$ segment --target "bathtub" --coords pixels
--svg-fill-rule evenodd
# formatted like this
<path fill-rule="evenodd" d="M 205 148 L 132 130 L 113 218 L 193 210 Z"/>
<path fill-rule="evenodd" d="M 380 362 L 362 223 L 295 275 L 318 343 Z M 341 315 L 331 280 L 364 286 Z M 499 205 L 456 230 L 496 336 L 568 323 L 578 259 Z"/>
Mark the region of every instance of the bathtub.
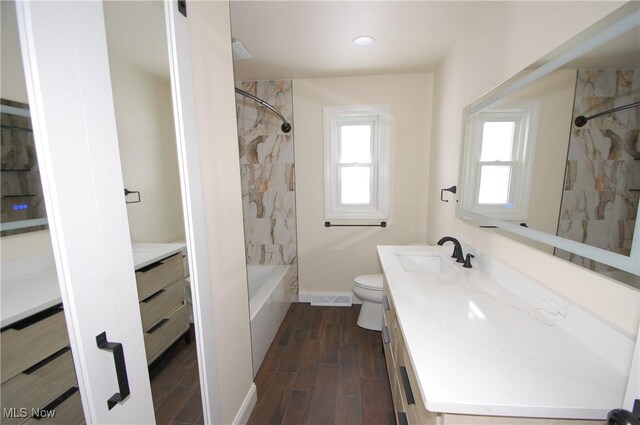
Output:
<path fill-rule="evenodd" d="M 290 266 L 247 265 L 251 334 L 254 377 L 291 303 L 291 297 L 289 287 L 291 277 Z"/>

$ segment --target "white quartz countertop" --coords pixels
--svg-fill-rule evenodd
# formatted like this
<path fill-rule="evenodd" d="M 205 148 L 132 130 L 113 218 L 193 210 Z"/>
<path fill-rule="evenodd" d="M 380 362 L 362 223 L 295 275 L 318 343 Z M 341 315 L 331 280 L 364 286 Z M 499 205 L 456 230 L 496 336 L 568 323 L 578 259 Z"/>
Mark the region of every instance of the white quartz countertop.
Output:
<path fill-rule="evenodd" d="M 378 251 L 398 320 L 426 407 L 433 412 L 485 415 L 588 419 L 605 419 L 608 411 L 622 405 L 629 373 L 614 360 L 607 359 L 607 353 L 585 343 L 584 335 L 574 335 L 570 326 L 580 329 L 582 323 L 564 324 L 567 307 L 559 308 L 552 296 L 535 305 L 530 303 L 511 286 L 502 284 L 477 268 L 464 269 L 450 258 L 452 246 L 440 247 L 400 246 L 379 246 Z M 439 272 L 412 270 L 401 263 L 398 254 L 414 254 L 427 253 L 438 254 L 441 260 L 453 264 Z M 611 338 L 605 335 L 604 340 L 616 341 L 621 336 L 612 334 Z M 593 328 L 593 333 L 609 332 Z"/>
<path fill-rule="evenodd" d="M 61 298 L 53 254 L 52 252 L 1 262 L 0 301 L 0 327 L 4 327 L 38 312 L 61 303 Z M 183 243 L 150 243 L 148 244 L 132 244 L 135 270 L 186 249 Z"/>

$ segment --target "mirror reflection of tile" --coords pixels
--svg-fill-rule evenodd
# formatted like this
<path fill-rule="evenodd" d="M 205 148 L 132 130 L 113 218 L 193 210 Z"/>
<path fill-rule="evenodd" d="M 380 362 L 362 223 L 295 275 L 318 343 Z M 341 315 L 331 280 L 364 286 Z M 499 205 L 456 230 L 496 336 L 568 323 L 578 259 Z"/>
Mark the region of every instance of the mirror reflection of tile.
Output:
<path fill-rule="evenodd" d="M 572 127 L 569 144 L 565 182 L 557 235 L 624 255 L 630 255 L 631 246 L 640 195 L 640 148 L 638 141 L 640 130 L 640 108 L 631 108 L 590 120 L 583 128 Z M 589 116 L 611 108 L 640 101 L 640 69 L 630 70 L 604 70 L 582 69 L 577 71 L 577 80 L 572 119 L 580 115 Z M 597 271 L 606 271 L 607 266 L 562 250 L 556 249 L 555 255 Z"/>
<path fill-rule="evenodd" d="M 0 169 L 1 191 L 1 210 L 0 223 L 4 224 L 30 220 L 46 218 L 46 214 L 33 134 L 30 117 L 11 113 L 15 108 L 28 112 L 28 105 L 3 99 L 0 99 L 3 109 L 0 115 L 1 129 L 1 164 Z M 0 230 L 0 236 L 4 236 L 45 229 L 46 225 L 33 226 Z"/>

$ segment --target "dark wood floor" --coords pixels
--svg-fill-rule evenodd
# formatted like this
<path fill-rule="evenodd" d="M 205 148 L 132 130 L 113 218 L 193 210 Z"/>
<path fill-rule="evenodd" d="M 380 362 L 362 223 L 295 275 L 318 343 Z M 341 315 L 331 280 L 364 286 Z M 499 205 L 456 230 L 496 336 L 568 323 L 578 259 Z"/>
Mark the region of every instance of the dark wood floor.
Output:
<path fill-rule="evenodd" d="M 302 303 L 296 303 L 291 305 L 266 355 L 255 379 L 258 395 L 258 401 L 249 420 L 249 425 L 312 425 L 327 424 L 350 425 L 395 425 L 392 403 L 380 333 L 359 328 L 356 323 L 360 308 L 358 304 L 350 308 L 336 307 L 315 307 Z M 149 368 L 156 420 L 158 425 L 203 425 L 202 407 L 198 374 L 195 339 L 192 334 L 192 344 L 187 344 L 181 339 Z"/>
<path fill-rule="evenodd" d="M 177 341 L 157 360 L 152 364 L 149 370 L 156 421 L 157 425 L 204 425 L 199 381 L 195 339 L 192 326 L 192 336 L 190 344 L 186 344 L 182 338 Z"/>
<path fill-rule="evenodd" d="M 249 420 L 249 425 L 309 425 L 326 424 L 355 425 L 386 425 L 395 424 L 390 390 L 380 332 L 369 331 L 359 328 L 356 323 L 360 307 L 313 307 L 308 304 L 293 303 L 266 355 L 255 379 L 257 387 L 258 401 Z"/>

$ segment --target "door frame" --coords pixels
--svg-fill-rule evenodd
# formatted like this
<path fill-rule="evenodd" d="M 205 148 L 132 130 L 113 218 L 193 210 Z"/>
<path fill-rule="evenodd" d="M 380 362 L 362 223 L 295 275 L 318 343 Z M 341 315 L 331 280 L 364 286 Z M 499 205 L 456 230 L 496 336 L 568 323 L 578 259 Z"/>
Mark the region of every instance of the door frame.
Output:
<path fill-rule="evenodd" d="M 174 116 L 185 225 L 191 282 L 194 321 L 204 421 L 209 424 L 222 424 L 217 356 L 215 337 L 213 306 L 213 286 L 210 279 L 204 209 L 204 201 L 200 165 L 191 64 L 187 18 L 178 12 L 177 0 L 165 0 L 165 11 L 173 103 Z"/>

